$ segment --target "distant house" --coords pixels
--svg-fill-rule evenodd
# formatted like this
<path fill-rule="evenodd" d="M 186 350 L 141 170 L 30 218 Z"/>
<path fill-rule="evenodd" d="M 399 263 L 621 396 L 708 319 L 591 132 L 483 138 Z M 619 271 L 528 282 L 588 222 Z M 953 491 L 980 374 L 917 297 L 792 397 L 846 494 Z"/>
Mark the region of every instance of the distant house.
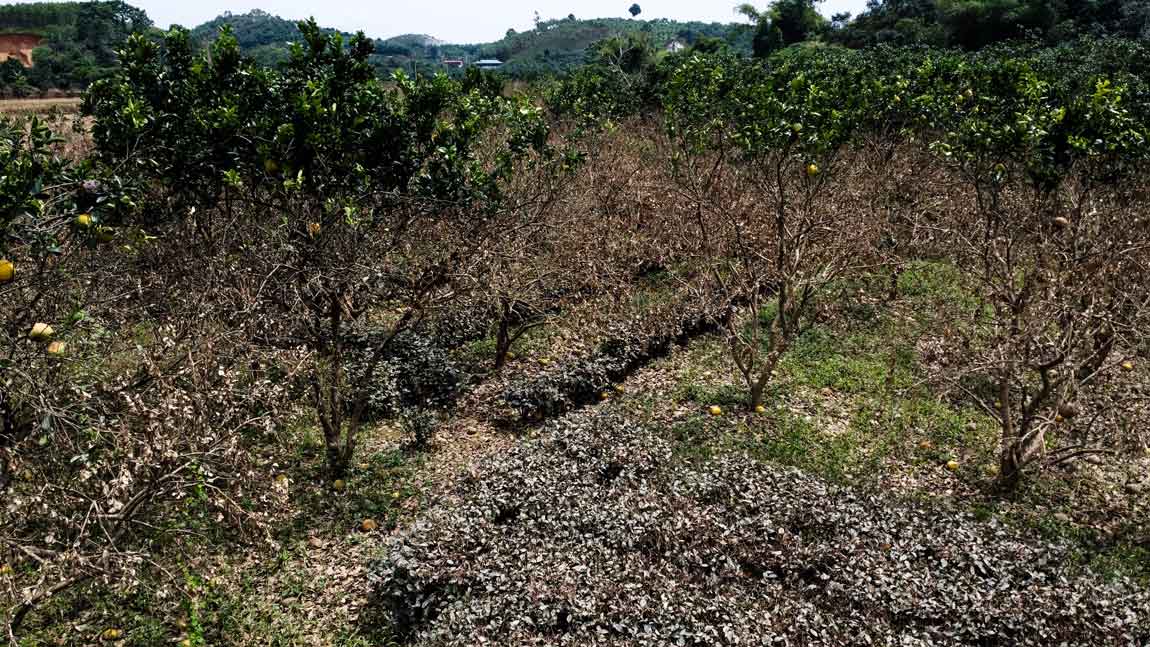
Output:
<path fill-rule="evenodd" d="M 682 51 L 686 49 L 687 45 L 678 39 L 674 39 L 665 44 L 665 51 L 669 53 L 677 53 Z"/>
<path fill-rule="evenodd" d="M 464 67 L 464 61 L 460 59 L 448 59 L 443 61 L 443 64 L 448 68 L 459 69 Z"/>
<path fill-rule="evenodd" d="M 498 69 L 504 65 L 502 61 L 495 59 L 485 59 L 474 62 L 474 66 L 484 70 L 491 70 Z"/>

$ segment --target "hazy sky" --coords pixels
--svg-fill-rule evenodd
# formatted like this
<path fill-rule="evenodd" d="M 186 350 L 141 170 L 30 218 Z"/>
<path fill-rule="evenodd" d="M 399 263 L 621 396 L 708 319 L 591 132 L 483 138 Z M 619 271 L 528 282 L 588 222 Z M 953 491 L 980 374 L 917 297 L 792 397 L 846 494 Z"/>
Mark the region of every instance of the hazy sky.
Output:
<path fill-rule="evenodd" d="M 578 18 L 625 17 L 633 0 L 385 0 L 378 1 L 351 0 L 129 0 L 130 4 L 145 9 L 158 26 L 166 27 L 175 22 L 191 28 L 226 11 L 241 13 L 258 8 L 285 18 L 298 19 L 314 15 L 320 24 L 348 31 L 362 30 L 371 37 L 387 37 L 407 33 L 425 33 L 445 41 L 457 43 L 489 42 L 501 38 L 508 28 L 520 30 L 530 29 L 536 11 L 543 19 L 562 18 L 573 12 Z M 638 0 L 643 11 L 640 17 L 727 22 L 741 20 L 733 11 L 739 0 Z M 860 12 L 866 0 L 825 0 L 819 7 L 827 15 L 842 11 Z M 759 0 L 755 6 L 765 7 L 768 0 Z"/>

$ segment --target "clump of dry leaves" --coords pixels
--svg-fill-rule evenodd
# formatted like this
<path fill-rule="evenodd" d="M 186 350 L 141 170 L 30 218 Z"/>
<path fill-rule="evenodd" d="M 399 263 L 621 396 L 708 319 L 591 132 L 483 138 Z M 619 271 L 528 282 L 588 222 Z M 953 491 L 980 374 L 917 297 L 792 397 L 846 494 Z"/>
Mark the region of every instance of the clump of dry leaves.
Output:
<path fill-rule="evenodd" d="M 432 509 L 408 531 L 395 537 L 374 570 L 377 601 L 400 631 L 421 645 L 505 644 L 825 644 L 1141 644 L 1150 638 L 1150 594 L 1125 581 L 1106 581 L 1071 566 L 1068 550 L 993 522 L 979 523 L 969 514 L 912 507 L 829 485 L 811 476 L 730 454 L 697 467 L 676 462 L 668 436 L 613 414 L 587 410 L 553 423 L 547 436 L 489 460 L 484 470 L 458 482 L 458 502 Z"/>

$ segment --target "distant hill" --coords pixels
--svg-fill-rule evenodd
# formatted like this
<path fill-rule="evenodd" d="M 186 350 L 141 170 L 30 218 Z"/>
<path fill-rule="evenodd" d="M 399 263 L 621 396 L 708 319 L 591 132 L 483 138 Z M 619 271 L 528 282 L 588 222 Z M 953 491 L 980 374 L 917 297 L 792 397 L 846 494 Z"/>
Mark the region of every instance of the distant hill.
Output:
<path fill-rule="evenodd" d="M 0 34 L 9 36 L 0 40 L 3 61 L 0 65 L 0 94 L 7 96 L 26 96 L 50 89 L 65 90 L 78 90 L 113 71 L 116 66 L 115 50 L 131 32 L 151 29 L 151 23 L 145 12 L 120 1 L 99 2 L 43 2 L 0 6 Z"/>
<path fill-rule="evenodd" d="M 144 11 L 118 0 L 89 2 L 45 2 L 0 6 L 0 95 L 27 96 L 50 90 L 76 91 L 116 69 L 115 51 L 130 33 L 141 31 L 160 36 Z M 661 47 L 674 40 L 687 45 L 702 37 L 723 39 L 738 51 L 751 52 L 751 33 L 744 25 L 658 20 L 599 19 L 581 20 L 572 17 L 538 22 L 534 29 L 522 32 L 511 30 L 497 42 L 477 44 L 450 44 L 426 34 L 406 34 L 376 40 L 372 61 L 382 75 L 400 68 L 428 73 L 444 69 L 443 60 L 456 59 L 468 61 L 494 58 L 505 62 L 504 71 L 516 78 L 566 71 L 584 62 L 588 47 L 607 37 L 645 32 L 654 46 Z M 240 14 L 227 13 L 190 29 L 193 39 L 204 46 L 211 42 L 225 25 L 231 27 L 244 53 L 265 65 L 276 65 L 288 58 L 289 44 L 299 37 L 296 21 L 258 10 Z"/>
<path fill-rule="evenodd" d="M 689 45 L 701 37 L 719 38 L 728 42 L 735 48 L 750 53 L 752 36 L 746 27 L 730 24 L 652 20 L 602 19 L 580 20 L 571 17 L 560 20 L 540 21 L 533 30 L 521 32 L 511 30 L 499 41 L 482 44 L 448 44 L 429 35 L 409 34 L 376 40 L 376 52 L 372 60 L 383 74 L 398 69 L 440 70 L 444 59 L 461 59 L 471 61 L 487 58 L 496 58 L 506 63 L 504 71 L 513 76 L 529 76 L 566 70 L 583 63 L 587 47 L 609 36 L 640 32 L 648 33 L 654 46 L 661 47 L 674 39 Z M 226 14 L 192 29 L 193 36 L 201 42 L 209 42 L 223 25 L 230 25 L 244 51 L 264 63 L 273 64 L 287 57 L 287 44 L 298 36 L 295 22 L 259 10 L 244 14 Z"/>

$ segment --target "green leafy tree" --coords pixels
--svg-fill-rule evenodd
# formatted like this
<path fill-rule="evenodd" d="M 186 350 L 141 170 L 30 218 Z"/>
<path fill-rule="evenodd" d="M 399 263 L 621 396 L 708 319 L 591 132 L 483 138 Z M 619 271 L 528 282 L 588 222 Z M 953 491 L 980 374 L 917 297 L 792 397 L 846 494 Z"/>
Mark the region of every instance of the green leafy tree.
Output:
<path fill-rule="evenodd" d="M 398 73 L 388 85 L 377 79 L 370 59 L 375 45 L 360 34 L 347 43 L 339 33 L 326 33 L 312 21 L 299 24 L 300 37 L 282 71 L 265 70 L 241 56 L 236 39 L 225 29 L 207 53 L 194 52 L 185 31 L 172 31 L 162 45 L 133 37 L 123 53 L 123 73 L 96 85 L 86 103 L 101 158 L 112 165 L 133 167 L 182 208 L 164 212 L 168 218 L 197 214 L 193 221 L 207 250 L 232 249 L 263 277 L 263 287 L 236 285 L 233 290 L 254 293 L 252 338 L 271 347 L 301 350 L 311 358 L 307 385 L 333 476 L 343 474 L 352 458 L 381 362 L 397 337 L 419 321 L 450 282 L 452 270 L 501 226 L 505 184 L 524 158 L 542 155 L 549 135 L 540 110 L 521 99 L 504 99 L 489 78 L 471 78 L 462 85 L 442 75 L 413 79 Z M 369 350 L 358 349 L 348 341 L 384 304 L 397 316 L 384 318 Z M 349 372 L 353 353 L 361 352 L 356 372 Z"/>
<path fill-rule="evenodd" d="M 1050 439 L 1084 423 L 1079 418 L 1081 392 L 1115 366 L 1114 354 L 1136 346 L 1147 314 L 1136 278 L 1150 240 L 1150 230 L 1129 206 L 1129 182 L 1140 182 L 1147 132 L 1143 108 L 1133 100 L 1126 83 L 1139 84 L 1138 78 L 1113 79 L 1091 68 L 1061 65 L 1044 70 L 1036 59 L 1017 54 L 979 58 L 936 86 L 941 102 L 935 109 L 949 122 L 933 149 L 956 166 L 972 191 L 975 219 L 963 214 L 947 225 L 954 235 L 955 258 L 989 308 L 986 335 L 971 344 L 976 358 L 974 371 L 989 387 L 972 393 L 1000 424 L 999 483 L 1012 490 L 1033 467 L 1070 459 L 1096 449 L 1073 443 L 1050 448 Z"/>
<path fill-rule="evenodd" d="M 763 13 L 750 4 L 740 5 L 736 10 L 755 24 L 754 33 L 754 53 L 756 57 L 765 57 L 787 46 L 807 40 L 821 32 L 827 25 L 826 20 L 820 15 L 815 6 L 820 0 L 775 0 Z"/>
<path fill-rule="evenodd" d="M 750 408 L 762 407 L 766 389 L 780 361 L 805 326 L 818 293 L 868 255 L 867 232 L 854 229 L 862 223 L 839 222 L 826 200 L 832 195 L 840 150 L 852 138 L 862 110 L 849 79 L 854 60 L 846 55 L 806 60 L 797 58 L 771 70 L 725 58 L 692 56 L 672 71 L 665 92 L 668 133 L 674 145 L 669 162 L 674 176 L 694 215 L 701 265 L 709 279 L 701 290 L 716 322 L 724 329 L 730 353 L 748 389 Z"/>

